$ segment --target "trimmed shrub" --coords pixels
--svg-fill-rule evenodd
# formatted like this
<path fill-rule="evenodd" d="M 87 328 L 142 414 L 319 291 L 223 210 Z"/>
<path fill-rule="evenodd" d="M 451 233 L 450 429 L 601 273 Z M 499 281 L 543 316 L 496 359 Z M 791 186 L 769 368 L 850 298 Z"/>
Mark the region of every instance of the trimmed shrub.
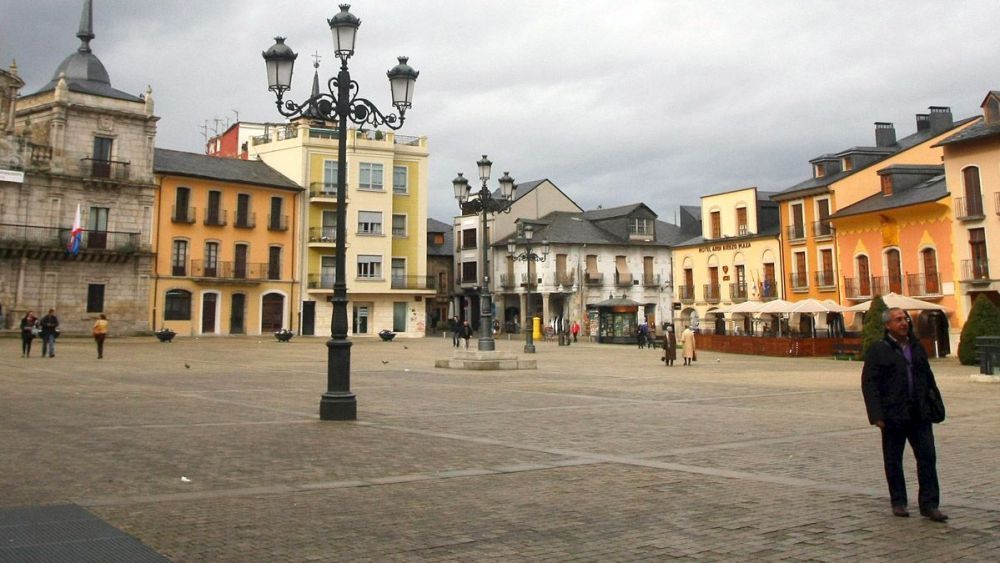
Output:
<path fill-rule="evenodd" d="M 1000 310 L 985 296 L 979 295 L 975 301 L 967 319 L 962 329 L 958 351 L 958 355 L 961 365 L 973 365 L 977 364 L 975 353 L 975 341 L 978 336 L 995 336 L 1000 335 Z"/>
<path fill-rule="evenodd" d="M 877 296 L 872 301 L 864 316 L 861 357 L 865 357 L 870 346 L 874 343 L 884 338 L 885 330 L 882 320 L 882 314 L 887 308 L 881 296 Z"/>

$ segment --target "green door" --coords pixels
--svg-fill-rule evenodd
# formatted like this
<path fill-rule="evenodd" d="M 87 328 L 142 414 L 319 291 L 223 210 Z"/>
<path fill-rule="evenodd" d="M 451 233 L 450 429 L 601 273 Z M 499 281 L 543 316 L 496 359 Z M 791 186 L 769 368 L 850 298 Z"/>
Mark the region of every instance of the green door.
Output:
<path fill-rule="evenodd" d="M 406 332 L 406 320 L 407 302 L 394 302 L 393 325 L 393 332 Z"/>

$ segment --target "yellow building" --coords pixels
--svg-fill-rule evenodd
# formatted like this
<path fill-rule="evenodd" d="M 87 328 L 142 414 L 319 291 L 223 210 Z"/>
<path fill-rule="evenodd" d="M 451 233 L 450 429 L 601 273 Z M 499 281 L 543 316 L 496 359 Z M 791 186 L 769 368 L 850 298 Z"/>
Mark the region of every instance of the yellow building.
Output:
<path fill-rule="evenodd" d="M 973 120 L 953 121 L 950 108 L 933 106 L 928 113 L 916 115 L 917 132 L 897 140 L 893 123 L 875 123 L 875 146 L 850 148 L 837 153 L 823 155 L 812 160 L 813 177 L 771 197 L 780 204 L 781 235 L 781 260 L 787 277 L 782 296 L 790 302 L 808 298 L 843 300 L 846 294 L 853 291 L 852 278 L 844 279 L 842 265 L 838 264 L 835 236 L 829 217 L 837 211 L 875 194 L 881 190 L 881 181 L 878 170 L 895 165 L 916 165 L 937 164 L 941 163 L 942 149 L 934 144 L 971 124 Z"/>
<path fill-rule="evenodd" d="M 263 334 L 294 326 L 300 287 L 294 266 L 298 261 L 299 248 L 295 234 L 299 228 L 296 211 L 303 189 L 262 162 L 219 158 L 178 151 L 155 149 L 154 170 L 160 185 L 154 224 L 154 250 L 156 254 L 150 316 L 155 329 L 166 328 L 188 335 Z"/>
<path fill-rule="evenodd" d="M 426 330 L 424 299 L 435 296 L 435 281 L 427 277 L 427 137 L 409 137 L 381 131 L 359 131 L 351 129 L 348 134 L 347 161 L 347 282 L 350 335 L 374 335 L 385 328 L 406 336 L 423 336 Z M 266 126 L 264 133 L 251 139 L 248 145 L 249 159 L 257 158 L 309 189 L 298 211 L 302 218 L 301 241 L 304 250 L 299 271 L 306 286 L 303 291 L 298 326 L 303 335 L 326 335 L 330 333 L 336 254 L 336 209 L 338 132 L 335 125 L 302 119 L 286 125 Z"/>
<path fill-rule="evenodd" d="M 964 324 L 973 303 L 980 294 L 985 296 L 1000 307 L 1000 91 L 990 91 L 982 103 L 983 119 L 959 133 L 944 140 L 938 145 L 943 149 L 945 172 L 952 199 L 954 218 L 952 226 L 954 266 L 958 282 L 956 290 L 957 306 L 956 316 L 960 327 Z"/>
<path fill-rule="evenodd" d="M 701 235 L 673 247 L 674 280 L 677 298 L 681 308 L 680 325 L 707 329 L 705 317 L 721 306 L 729 306 L 748 301 L 766 301 L 776 298 L 780 290 L 781 270 L 777 204 L 770 199 L 773 193 L 760 191 L 755 187 L 748 187 L 701 197 Z M 737 314 L 730 317 L 734 322 L 733 333 L 749 333 L 754 329 L 750 323 L 750 315 Z M 716 315 L 707 324 L 723 319 L 720 315 Z"/>

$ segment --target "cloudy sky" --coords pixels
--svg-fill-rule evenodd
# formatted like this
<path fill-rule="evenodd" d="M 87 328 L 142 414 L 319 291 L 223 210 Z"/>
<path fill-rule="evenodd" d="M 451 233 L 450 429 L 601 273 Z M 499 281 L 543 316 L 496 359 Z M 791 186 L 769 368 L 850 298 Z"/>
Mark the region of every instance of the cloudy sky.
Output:
<path fill-rule="evenodd" d="M 494 162 L 495 178 L 506 169 L 518 181 L 549 178 L 585 209 L 642 201 L 671 222 L 678 204 L 697 204 L 700 195 L 753 185 L 776 192 L 810 176 L 809 158 L 856 145 L 874 144 L 873 121 L 893 121 L 900 137 L 915 131 L 914 116 L 932 105 L 950 106 L 957 118 L 974 115 L 987 90 L 1000 88 L 1000 1 L 686 1 L 357 0 L 350 10 L 362 20 L 351 68 L 362 94 L 387 111 L 390 107 L 386 72 L 402 54 L 420 71 L 414 103 L 401 134 L 428 136 L 430 151 L 430 216 L 446 220 L 456 211 L 450 183 L 459 170 L 474 178 L 476 160 L 485 152 Z M 291 97 L 304 98 L 311 81 L 311 52 L 322 55 L 321 77 L 329 77 L 334 68 L 327 18 L 337 12 L 336 2 L 296 0 L 94 0 L 95 39 L 92 44 L 118 89 L 137 94 L 152 84 L 159 122 L 159 147 L 203 152 L 203 126 L 207 120 L 210 131 L 236 120 L 279 121 L 265 78 L 261 53 L 281 34 L 300 56 Z M 59 63 L 79 45 L 76 34 L 83 0 L 0 0 L 0 65 L 15 59 L 29 94 L 46 83 Z"/>

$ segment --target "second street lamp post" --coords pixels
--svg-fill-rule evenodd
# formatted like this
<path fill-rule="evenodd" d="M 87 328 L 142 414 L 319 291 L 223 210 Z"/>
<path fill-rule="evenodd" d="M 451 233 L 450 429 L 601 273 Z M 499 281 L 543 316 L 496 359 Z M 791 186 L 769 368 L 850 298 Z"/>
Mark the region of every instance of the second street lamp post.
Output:
<path fill-rule="evenodd" d="M 525 286 L 526 290 L 525 308 L 527 328 L 525 338 L 524 353 L 535 353 L 535 347 L 533 343 L 533 316 L 531 312 L 531 288 L 537 276 L 533 271 L 532 264 L 545 261 L 549 252 L 548 242 L 543 239 L 540 254 L 534 253 L 532 248 L 533 228 L 531 224 L 519 223 L 519 240 L 511 240 L 507 246 L 508 254 L 513 260 L 526 262 L 527 268 L 526 282 Z M 518 243 L 525 245 L 525 250 L 517 255 L 516 251 Z"/>
<path fill-rule="evenodd" d="M 388 71 L 393 105 L 400 113 L 385 115 L 369 100 L 358 97 L 358 84 L 351 79 L 347 62 L 353 54 L 356 34 L 361 21 L 349 12 L 349 4 L 341 4 L 339 13 L 327 21 L 333 36 L 335 55 L 342 61 L 338 76 L 328 82 L 326 93 L 316 93 L 300 104 L 282 98 L 290 88 L 293 66 L 297 56 L 284 42 L 284 37 L 275 37 L 276 43 L 262 54 L 266 62 L 269 90 L 275 92 L 278 112 L 288 118 L 305 116 L 337 122 L 338 142 L 336 255 L 331 337 L 327 342 L 328 352 L 327 389 L 320 401 L 320 416 L 321 420 L 356 420 L 357 399 L 350 389 L 350 342 L 347 337 L 346 243 L 347 139 L 348 122 L 376 127 L 384 125 L 394 130 L 400 129 L 405 119 L 405 112 L 411 105 L 414 86 L 419 73 L 407 64 L 407 57 L 398 57 L 398 64 Z"/>
<path fill-rule="evenodd" d="M 492 214 L 509 213 L 514 199 L 515 191 L 514 181 L 506 170 L 499 180 L 500 192 L 498 197 L 493 195 L 486 185 L 490 175 L 492 162 L 484 155 L 477 163 L 482 184 L 474 199 L 470 199 L 469 181 L 460 172 L 453 182 L 455 196 L 463 213 L 472 213 L 480 215 L 481 223 L 481 255 L 482 265 L 480 305 L 480 337 L 478 341 L 478 351 L 495 351 L 492 322 L 492 301 L 490 292 L 489 259 L 489 239 L 487 231 L 488 216 Z"/>

